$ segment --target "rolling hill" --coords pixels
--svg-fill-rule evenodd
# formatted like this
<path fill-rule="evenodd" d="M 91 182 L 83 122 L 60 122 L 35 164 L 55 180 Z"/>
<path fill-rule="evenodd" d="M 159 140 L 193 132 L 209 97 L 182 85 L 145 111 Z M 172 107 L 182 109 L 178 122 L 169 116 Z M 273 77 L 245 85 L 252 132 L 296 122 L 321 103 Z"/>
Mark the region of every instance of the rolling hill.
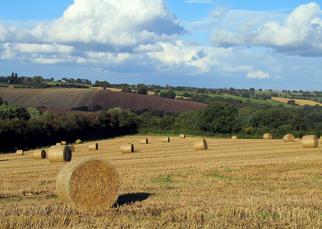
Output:
<path fill-rule="evenodd" d="M 272 100 L 276 102 L 287 104 L 290 100 L 294 100 L 295 104 L 301 106 L 307 106 L 305 105 L 312 106 L 322 106 L 322 104 L 321 103 L 306 99 L 291 99 L 276 97 L 272 97 Z"/>
<path fill-rule="evenodd" d="M 206 104 L 187 101 L 169 99 L 152 96 L 141 95 L 137 94 L 119 92 L 107 91 L 96 89 L 22 89 L 0 88 L 0 97 L 2 98 L 10 104 L 14 104 L 26 107 L 33 107 L 60 110 L 70 110 L 82 107 L 94 108 L 98 106 L 104 109 L 118 107 L 135 111 L 139 111 L 147 109 L 159 110 L 178 113 L 183 112 L 203 109 L 207 107 Z"/>

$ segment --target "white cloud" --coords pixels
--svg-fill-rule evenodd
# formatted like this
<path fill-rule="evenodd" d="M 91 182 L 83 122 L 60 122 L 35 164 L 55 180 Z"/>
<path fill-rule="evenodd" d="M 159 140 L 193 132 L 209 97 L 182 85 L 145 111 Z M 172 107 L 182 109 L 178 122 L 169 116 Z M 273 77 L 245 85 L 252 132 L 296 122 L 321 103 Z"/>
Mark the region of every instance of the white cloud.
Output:
<path fill-rule="evenodd" d="M 262 71 L 260 70 L 252 70 L 254 71 L 250 71 L 246 76 L 247 78 L 254 79 L 268 79 L 270 78 L 270 74 Z"/>
<path fill-rule="evenodd" d="M 149 43 L 160 39 L 169 37 L 183 33 L 184 29 L 180 26 L 176 18 L 167 8 L 165 3 L 161 0 L 74 0 L 74 3 L 68 7 L 63 16 L 49 24 L 47 23 L 38 25 L 32 32 L 36 37 L 43 37 L 47 40 L 58 42 L 65 42 L 72 43 L 76 42 L 91 43 L 97 43 L 106 44 L 114 46 L 131 46 L 143 43 Z"/>
<path fill-rule="evenodd" d="M 3 41 L 5 41 L 8 33 L 6 28 L 2 25 L 0 23 L 0 42 Z"/>
<path fill-rule="evenodd" d="M 74 51 L 74 47 L 70 46 L 63 45 L 57 44 L 36 44 L 24 43 L 20 43 L 18 44 L 13 44 L 12 47 L 13 50 L 24 53 L 70 53 Z"/>
<path fill-rule="evenodd" d="M 212 39 L 215 45 L 224 46 L 236 46 L 240 45 L 249 46 L 261 46 L 274 48 L 278 51 L 290 54 L 310 56 L 322 55 L 322 27 L 321 10 L 318 4 L 312 2 L 304 5 L 301 5 L 288 15 L 284 22 L 271 21 L 267 22 L 256 28 L 250 28 L 246 31 L 232 32 L 226 29 L 218 30 L 213 34 Z"/>
<path fill-rule="evenodd" d="M 208 57 L 206 52 L 203 48 L 191 45 L 185 44 L 182 40 L 178 40 L 174 43 L 158 43 L 163 49 L 159 51 L 146 53 L 148 56 L 159 60 L 164 63 L 168 65 L 184 66 L 185 65 L 193 67 L 198 70 L 202 72 L 208 72 L 213 64 L 213 61 Z"/>

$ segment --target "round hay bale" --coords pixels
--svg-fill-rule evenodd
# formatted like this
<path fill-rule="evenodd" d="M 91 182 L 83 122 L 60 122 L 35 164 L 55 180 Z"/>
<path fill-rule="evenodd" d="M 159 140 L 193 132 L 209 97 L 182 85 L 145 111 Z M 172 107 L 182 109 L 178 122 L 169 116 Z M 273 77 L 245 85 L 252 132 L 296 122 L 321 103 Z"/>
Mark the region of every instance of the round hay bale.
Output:
<path fill-rule="evenodd" d="M 122 147 L 120 149 L 122 153 L 134 153 L 135 151 L 134 145 L 132 144 L 129 144 L 127 145 L 120 146 Z"/>
<path fill-rule="evenodd" d="M 263 139 L 268 140 L 269 140 L 273 139 L 273 137 L 271 133 L 266 133 L 263 135 Z"/>
<path fill-rule="evenodd" d="M 302 144 L 303 148 L 317 148 L 318 146 L 318 139 L 316 135 L 306 135 L 308 136 L 304 136 L 302 139 Z"/>
<path fill-rule="evenodd" d="M 72 158 L 72 151 L 70 147 L 71 146 L 65 146 L 62 145 L 58 146 L 53 146 L 48 149 L 47 155 L 48 159 L 50 162 L 51 163 L 66 162 L 70 162 Z"/>
<path fill-rule="evenodd" d="M 180 134 L 179 137 L 183 139 L 187 138 L 186 137 L 186 135 L 184 134 Z"/>
<path fill-rule="evenodd" d="M 60 143 L 56 143 L 56 147 L 57 146 L 63 145 Z"/>
<path fill-rule="evenodd" d="M 162 142 L 167 143 L 169 143 L 171 141 L 170 137 L 165 137 L 167 138 L 164 138 L 163 137 Z"/>
<path fill-rule="evenodd" d="M 75 144 L 81 144 L 82 142 L 82 140 L 78 139 L 75 141 Z"/>
<path fill-rule="evenodd" d="M 294 135 L 290 134 L 286 134 L 283 138 L 284 142 L 294 142 L 295 140 L 295 139 Z"/>
<path fill-rule="evenodd" d="M 297 142 L 302 141 L 300 140 L 302 139 L 298 138 L 293 139 Z"/>
<path fill-rule="evenodd" d="M 140 143 L 143 144 L 149 144 L 149 139 L 148 138 L 140 140 Z"/>
<path fill-rule="evenodd" d="M 33 159 L 37 160 L 42 159 L 46 159 L 47 155 L 46 150 L 42 149 L 34 151 L 32 157 L 33 155 Z"/>
<path fill-rule="evenodd" d="M 98 150 L 99 148 L 99 147 L 98 143 L 93 144 L 89 145 L 88 149 L 89 147 L 89 150 Z"/>
<path fill-rule="evenodd" d="M 89 159 L 85 159 L 74 161 L 65 165 L 59 173 L 56 179 L 56 191 L 59 198 L 69 204 L 73 207 L 81 211 L 105 211 L 112 207 L 117 200 L 120 186 L 120 181 L 118 173 L 114 166 L 106 160 L 98 158 L 93 158 Z"/>
<path fill-rule="evenodd" d="M 23 156 L 24 155 L 24 151 L 22 150 L 17 150 L 16 153 L 17 156 Z"/>
<path fill-rule="evenodd" d="M 75 152 L 76 150 L 76 148 L 74 144 L 70 145 L 69 146 L 72 152 Z"/>
<path fill-rule="evenodd" d="M 233 141 L 234 140 L 237 140 L 238 138 L 238 136 L 232 136 Z"/>
<path fill-rule="evenodd" d="M 67 145 L 67 142 L 65 141 L 61 141 L 61 145 Z"/>
<path fill-rule="evenodd" d="M 203 139 L 203 140 L 194 144 L 194 150 L 207 150 L 208 148 L 208 144 L 206 140 L 207 139 Z"/>

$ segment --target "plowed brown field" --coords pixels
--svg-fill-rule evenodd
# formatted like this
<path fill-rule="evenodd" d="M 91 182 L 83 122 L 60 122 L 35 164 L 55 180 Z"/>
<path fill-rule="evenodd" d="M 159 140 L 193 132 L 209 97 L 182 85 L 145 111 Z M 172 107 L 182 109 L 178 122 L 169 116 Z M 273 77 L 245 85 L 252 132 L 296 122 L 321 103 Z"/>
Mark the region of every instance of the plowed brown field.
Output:
<path fill-rule="evenodd" d="M 25 107 L 41 107 L 49 109 L 62 110 L 70 110 L 73 108 L 78 108 L 84 106 L 91 108 L 99 106 L 103 108 L 111 108 L 118 107 L 134 111 L 138 111 L 147 109 L 162 110 L 170 112 L 183 112 L 203 109 L 208 106 L 205 104 L 187 101 L 169 99 L 152 96 L 148 96 L 135 94 L 100 90 L 96 88 L 90 89 L 22 89 L 0 88 L 0 97 L 11 104 L 16 104 Z"/>
<path fill-rule="evenodd" d="M 303 150 L 300 143 L 285 143 L 281 140 L 230 140 L 208 139 L 209 151 L 193 151 L 193 144 L 199 138 L 173 139 L 171 143 L 161 143 L 162 137 L 150 137 L 151 145 L 138 145 L 143 136 L 132 136 L 98 142 L 101 150 L 95 152 L 87 150 L 89 142 L 77 147 L 73 160 L 90 156 L 98 156 L 108 159 L 116 166 L 122 180 L 120 196 L 117 206 L 103 214 L 79 213 L 65 205 L 55 194 L 55 178 L 63 164 L 49 164 L 47 160 L 39 161 L 32 160 L 30 151 L 25 156 L 17 158 L 13 155 L 0 155 L 0 228 L 145 228 L 322 228 L 322 148 Z M 120 154 L 119 146 L 126 143 L 134 143 L 139 151 L 133 154 Z"/>

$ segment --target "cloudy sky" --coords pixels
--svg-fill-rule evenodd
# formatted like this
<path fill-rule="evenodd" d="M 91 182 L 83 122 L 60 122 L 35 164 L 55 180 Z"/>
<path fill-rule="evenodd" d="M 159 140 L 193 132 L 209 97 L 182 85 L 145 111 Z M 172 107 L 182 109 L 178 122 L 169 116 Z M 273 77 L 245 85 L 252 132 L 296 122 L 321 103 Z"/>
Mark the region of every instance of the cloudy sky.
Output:
<path fill-rule="evenodd" d="M 111 82 L 182 85 L 215 88 L 224 87 L 322 90 L 322 1 L 276 0 L 267 1 L 207 0 L 58 0 L 30 0 L 23 2 L 19 0 L 1 2 L 0 13 L 0 75 L 7 75 L 13 71 L 23 75 L 42 75 L 48 77 L 79 77 L 94 80 L 106 80 Z"/>

